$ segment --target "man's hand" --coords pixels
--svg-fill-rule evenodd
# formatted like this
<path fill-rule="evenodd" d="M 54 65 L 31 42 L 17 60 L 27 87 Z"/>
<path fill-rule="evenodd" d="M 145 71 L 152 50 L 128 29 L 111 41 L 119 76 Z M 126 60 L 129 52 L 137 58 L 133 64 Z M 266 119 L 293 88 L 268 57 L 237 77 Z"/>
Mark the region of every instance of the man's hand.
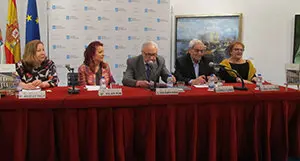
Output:
<path fill-rule="evenodd" d="M 191 85 L 195 85 L 204 84 L 206 83 L 205 76 L 206 75 L 202 75 L 198 77 L 199 78 L 194 79 L 191 81 Z"/>
<path fill-rule="evenodd" d="M 206 76 L 204 75 L 202 75 L 197 78 L 198 79 L 200 84 L 205 84 L 206 82 Z"/>
<path fill-rule="evenodd" d="M 172 74 L 172 82 L 175 83 L 176 83 L 176 79 Z"/>
<path fill-rule="evenodd" d="M 144 80 L 141 80 L 136 82 L 136 87 L 148 88 L 150 84 L 149 82 Z"/>

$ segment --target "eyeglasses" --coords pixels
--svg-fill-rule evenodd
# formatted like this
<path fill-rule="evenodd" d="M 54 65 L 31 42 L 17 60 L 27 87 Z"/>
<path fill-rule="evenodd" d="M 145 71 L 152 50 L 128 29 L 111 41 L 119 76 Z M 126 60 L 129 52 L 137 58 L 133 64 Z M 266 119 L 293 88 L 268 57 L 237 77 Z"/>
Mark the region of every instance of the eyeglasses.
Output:
<path fill-rule="evenodd" d="M 232 49 L 235 51 L 242 51 L 243 53 L 244 49 L 238 48 L 237 48 Z"/>
<path fill-rule="evenodd" d="M 202 53 L 206 51 L 205 49 L 192 49 L 197 53 L 201 52 Z"/>
<path fill-rule="evenodd" d="M 156 58 L 157 54 L 158 53 L 147 53 L 143 52 L 145 56 L 150 57 L 155 56 Z"/>

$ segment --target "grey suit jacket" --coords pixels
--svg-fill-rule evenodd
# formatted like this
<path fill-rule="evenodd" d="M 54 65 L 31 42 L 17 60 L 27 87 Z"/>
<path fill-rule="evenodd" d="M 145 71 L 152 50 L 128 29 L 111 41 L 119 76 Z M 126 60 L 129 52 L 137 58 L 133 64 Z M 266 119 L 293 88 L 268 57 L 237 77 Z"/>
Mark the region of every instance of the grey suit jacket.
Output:
<path fill-rule="evenodd" d="M 124 73 L 122 82 L 124 86 L 128 86 L 135 87 L 137 79 L 138 80 L 147 80 L 146 75 L 146 70 L 143 57 L 144 56 L 140 55 L 138 56 L 137 56 L 127 59 L 127 68 L 125 72 Z M 167 80 L 167 78 L 170 73 L 166 67 L 164 58 L 160 56 L 157 56 L 156 63 L 154 63 L 151 70 L 150 79 L 151 81 L 158 82 L 159 80 L 160 75 L 162 79 L 165 83 Z"/>

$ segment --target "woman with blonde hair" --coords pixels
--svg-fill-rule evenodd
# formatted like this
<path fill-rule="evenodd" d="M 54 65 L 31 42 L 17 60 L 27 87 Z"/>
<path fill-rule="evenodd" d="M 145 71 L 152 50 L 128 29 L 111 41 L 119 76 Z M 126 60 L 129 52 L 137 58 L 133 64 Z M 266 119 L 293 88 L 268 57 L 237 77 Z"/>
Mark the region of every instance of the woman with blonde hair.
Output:
<path fill-rule="evenodd" d="M 84 55 L 84 61 L 82 65 L 78 68 L 79 77 L 79 81 L 80 85 L 100 85 L 100 80 L 103 76 L 104 77 L 106 81 L 106 86 L 115 81 L 111 73 L 109 66 L 105 61 L 104 63 L 104 50 L 103 45 L 102 43 L 98 41 L 93 41 L 95 42 L 91 42 L 85 50 Z"/>
<path fill-rule="evenodd" d="M 26 44 L 23 59 L 16 63 L 16 69 L 17 73 L 21 80 L 20 84 L 19 84 L 22 88 L 27 89 L 45 88 L 58 86 L 57 85 L 58 83 L 58 79 L 56 71 L 56 67 L 53 61 L 49 60 L 46 55 L 43 43 L 39 40 L 32 40 Z"/>
<path fill-rule="evenodd" d="M 245 83 L 255 83 L 257 78 L 256 77 L 255 72 L 256 74 L 256 70 L 254 66 L 250 60 L 243 59 L 243 55 L 244 49 L 245 47 L 243 43 L 236 41 L 229 45 L 227 49 L 228 53 L 230 57 L 228 59 L 224 59 L 220 64 L 224 66 L 229 69 L 232 69 L 236 70 L 243 79 Z M 229 71 L 221 71 L 220 74 L 221 79 L 225 80 L 225 82 L 241 82 L 241 79 L 237 77 L 238 76 L 234 73 Z"/>

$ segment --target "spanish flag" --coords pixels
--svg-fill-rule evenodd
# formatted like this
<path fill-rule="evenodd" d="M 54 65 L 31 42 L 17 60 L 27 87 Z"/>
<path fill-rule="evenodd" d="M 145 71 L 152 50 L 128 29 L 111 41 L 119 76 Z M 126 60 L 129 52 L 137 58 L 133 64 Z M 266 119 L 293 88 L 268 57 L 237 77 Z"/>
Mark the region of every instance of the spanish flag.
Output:
<path fill-rule="evenodd" d="M 5 51 L 6 55 L 6 63 L 9 64 L 15 63 L 19 61 L 21 57 L 20 48 L 20 38 L 18 20 L 17 15 L 17 11 L 16 0 L 8 0 L 8 13 L 6 29 Z"/>

